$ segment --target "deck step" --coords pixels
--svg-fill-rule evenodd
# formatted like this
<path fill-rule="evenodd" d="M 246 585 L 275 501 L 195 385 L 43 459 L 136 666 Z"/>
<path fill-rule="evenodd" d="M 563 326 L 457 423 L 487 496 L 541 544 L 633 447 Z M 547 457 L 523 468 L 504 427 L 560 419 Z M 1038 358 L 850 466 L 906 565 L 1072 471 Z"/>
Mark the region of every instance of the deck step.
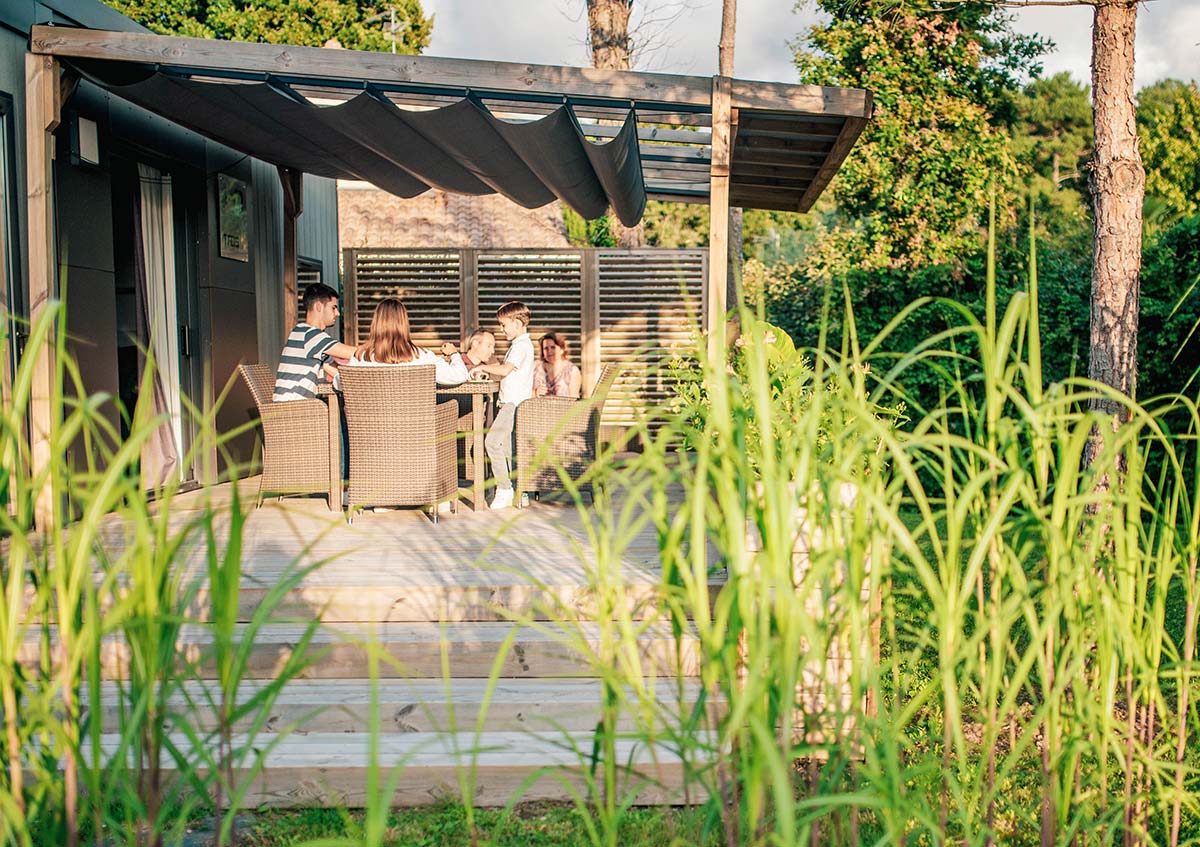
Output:
<path fill-rule="evenodd" d="M 302 675 L 307 678 L 351 679 L 370 678 L 367 644 L 376 643 L 384 650 L 377 672 L 380 678 L 444 678 L 443 660 L 451 678 L 487 678 L 515 625 L 501 622 L 471 622 L 449 623 L 410 622 L 377 624 L 326 624 L 318 627 L 310 646 L 318 656 Z M 597 655 L 601 639 L 601 624 L 587 622 L 568 628 L 554 623 L 521 628 L 503 656 L 499 678 L 594 676 L 597 667 L 610 667 L 613 660 L 602 661 Z M 699 645 L 690 632 L 677 644 L 668 625 L 651 623 L 638 639 L 640 668 L 626 667 L 625 671 L 640 676 L 697 676 L 699 664 Z M 254 645 L 246 665 L 247 678 L 263 679 L 277 677 L 307 630 L 302 624 L 272 624 L 261 627 L 254 635 Z M 212 672 L 202 663 L 213 638 L 205 626 L 184 626 L 177 649 L 182 658 L 200 663 L 203 677 Z M 127 676 L 128 649 L 121 639 L 112 637 L 101 648 L 101 671 L 108 678 Z M 27 666 L 36 666 L 40 651 L 39 634 L 30 632 L 17 658 Z"/>
<path fill-rule="evenodd" d="M 411 733 L 475 730 L 483 712 L 482 730 L 493 731 L 552 730 L 584 732 L 594 729 L 601 717 L 602 683 L 595 679 L 504 679 L 490 687 L 486 679 L 454 679 L 449 684 L 439 679 L 380 680 L 376 685 L 381 733 Z M 370 721 L 372 684 L 366 679 L 339 680 L 292 680 L 279 691 L 262 730 L 265 734 L 295 730 L 303 733 L 366 732 Z M 678 684 L 673 680 L 647 680 L 642 696 L 655 701 L 657 719 L 674 726 L 692 714 L 701 692 L 700 681 L 689 679 Z M 189 681 L 182 692 L 170 698 L 167 707 L 183 711 L 190 704 L 198 705 L 189 719 L 196 730 L 210 730 L 215 724 L 215 713 L 207 704 L 205 684 Z M 101 725 L 104 732 L 115 732 L 119 726 L 121 695 L 115 682 L 102 686 Z M 245 703 L 267 683 L 252 681 L 243 684 L 240 700 Z M 634 728 L 630 710 L 637 705 L 622 710 L 617 729 L 625 732 Z M 638 705 L 636 692 L 626 688 L 627 701 Z M 234 729 L 246 729 L 246 722 Z"/>
<path fill-rule="evenodd" d="M 397 773 L 389 800 L 391 806 L 418 806 L 462 797 L 464 780 L 473 785 L 471 796 L 476 806 L 503 806 L 530 780 L 535 780 L 522 793 L 523 800 L 568 800 L 573 797 L 566 784 L 584 791 L 593 745 L 593 733 L 486 732 L 482 733 L 390 733 L 377 736 L 377 764 L 381 771 L 380 785 L 387 785 L 389 774 Z M 268 751 L 263 769 L 254 779 L 245 799 L 246 806 L 355 808 L 365 806 L 371 757 L 368 734 L 334 732 L 287 736 Z M 680 803 L 699 799 L 694 792 L 686 798 L 681 789 L 686 766 L 677 751 L 663 744 L 650 745 L 639 739 L 626 737 L 616 740 L 616 759 L 622 770 L 619 790 L 623 796 L 636 791 L 636 804 Z M 711 753 L 701 750 L 687 754 L 692 767 L 703 767 Z M 105 753 L 118 749 L 118 738 L 103 735 Z M 181 736 L 175 741 L 185 750 L 187 741 Z M 697 739 L 707 744 L 712 740 L 705 734 Z"/>
<path fill-rule="evenodd" d="M 286 593 L 271 615 L 276 620 L 317 619 L 327 623 L 350 623 L 429 622 L 438 623 L 531 620 L 595 619 L 597 606 L 593 590 L 581 585 L 536 585 L 495 581 L 476 585 L 443 584 L 439 585 L 379 584 L 338 579 L 324 582 L 318 573 L 307 578 L 302 586 Z M 659 588 L 658 583 L 632 583 L 624 586 L 624 607 L 636 621 L 662 614 L 658 606 Z M 249 623 L 272 588 L 256 580 L 246 580 L 240 590 L 238 605 L 238 622 Z M 207 592 L 202 588 L 187 613 L 196 621 L 209 619 Z M 24 591 L 23 608 L 28 611 L 33 601 L 32 588 Z M 710 586 L 710 595 L 715 599 L 723 584 L 715 582 Z"/>

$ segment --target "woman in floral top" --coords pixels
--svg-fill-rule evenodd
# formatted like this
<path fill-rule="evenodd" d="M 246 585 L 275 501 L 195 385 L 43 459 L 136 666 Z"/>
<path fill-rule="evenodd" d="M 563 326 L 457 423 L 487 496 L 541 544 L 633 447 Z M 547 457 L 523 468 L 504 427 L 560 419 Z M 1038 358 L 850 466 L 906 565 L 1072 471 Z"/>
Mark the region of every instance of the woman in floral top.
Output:
<path fill-rule="evenodd" d="M 581 396 L 582 376 L 579 367 L 570 361 L 568 343 L 563 335 L 553 332 L 547 332 L 540 340 L 541 359 L 537 362 L 534 378 L 534 396 L 559 396 L 577 399 Z"/>

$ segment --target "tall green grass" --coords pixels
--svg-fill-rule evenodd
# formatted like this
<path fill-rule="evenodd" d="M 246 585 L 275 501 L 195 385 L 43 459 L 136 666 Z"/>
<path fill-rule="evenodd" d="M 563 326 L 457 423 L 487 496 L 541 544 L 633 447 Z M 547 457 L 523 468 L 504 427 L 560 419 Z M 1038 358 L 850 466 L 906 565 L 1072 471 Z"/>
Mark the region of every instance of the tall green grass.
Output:
<path fill-rule="evenodd" d="M 145 407 L 126 411 L 131 431 L 124 440 L 110 420 L 112 397 L 88 394 L 63 341 L 61 304 L 51 304 L 31 327 L 26 351 L 51 349 L 53 366 L 50 382 L 48 433 L 30 433 L 26 428 L 35 394 L 33 355 L 26 355 L 17 367 L 0 416 L 0 454 L 3 458 L 0 587 L 0 712 L 5 730 L 0 757 L 0 844 L 25 846 L 81 843 L 154 845 L 177 842 L 192 815 L 231 798 L 235 806 L 259 765 L 252 757 L 262 720 L 280 686 L 304 669 L 310 657 L 305 637 L 277 679 L 244 696 L 241 684 L 254 630 L 266 623 L 304 571 L 288 572 L 255 610 L 246 641 L 238 617 L 243 515 L 235 493 L 232 506 L 218 504 L 203 490 L 189 494 L 193 507 L 180 508 L 178 481 L 145 491 L 140 474 L 141 448 L 165 421 Z M 194 450 L 221 450 L 236 433 L 217 434 L 214 409 L 191 409 L 200 431 Z M 210 647 L 180 654 L 188 629 L 208 628 Z M 45 436 L 47 467 L 34 468 L 30 435 Z M 209 710 L 193 693 L 216 670 Z M 220 829 L 220 844 L 234 843 L 231 814 Z M 152 360 L 146 370 L 141 397 L 151 397 Z M 40 527 L 34 524 L 39 502 L 45 504 Z"/>
<path fill-rule="evenodd" d="M 1035 245 L 1030 242 L 1029 288 L 1006 304 L 995 301 L 995 260 L 988 262 L 986 312 L 978 316 L 949 301 L 917 301 L 867 344 L 859 345 L 846 297 L 845 336 L 792 357 L 759 314 L 743 307 L 735 367 L 694 350 L 703 389 L 685 390 L 683 408 L 659 412 L 640 432 L 644 452 L 622 463 L 609 454 L 596 467 L 607 491 L 622 492 L 624 513 L 605 503 L 587 513 L 598 549 L 592 588 L 611 640 L 591 657 L 609 693 L 603 708 L 626 710 L 646 743 L 667 743 L 687 762 L 688 791 L 704 798 L 727 844 L 1175 844 L 1200 841 L 1197 788 L 1195 647 L 1200 500 L 1196 454 L 1200 415 L 1189 397 L 1154 398 L 1140 405 L 1083 379 L 1047 384 L 1042 376 Z M 688 708 L 638 701 L 647 669 L 630 660 L 639 625 L 624 612 L 619 562 L 638 508 L 655 523 L 664 570 L 658 596 L 680 639 L 697 641 L 705 701 Z M 957 310 L 959 324 L 911 350 L 890 350 L 890 337 L 914 312 L 935 306 Z M 945 388 L 937 405 L 923 409 L 905 390 L 905 375 L 919 366 L 943 373 Z M 617 831 L 621 808 L 597 787 L 593 813 L 605 832 Z M 1119 403 L 1119 422 L 1088 413 L 1095 397 Z M 611 716 L 596 729 L 601 750 L 617 732 Z M 1098 455 L 1086 462 L 1089 438 L 1105 432 Z"/>

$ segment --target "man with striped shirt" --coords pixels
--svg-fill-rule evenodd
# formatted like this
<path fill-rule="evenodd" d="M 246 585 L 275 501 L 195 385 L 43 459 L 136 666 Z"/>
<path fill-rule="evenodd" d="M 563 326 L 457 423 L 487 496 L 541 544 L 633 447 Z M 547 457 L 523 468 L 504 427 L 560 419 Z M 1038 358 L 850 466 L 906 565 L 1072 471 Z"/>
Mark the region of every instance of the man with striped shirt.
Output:
<path fill-rule="evenodd" d="M 339 315 L 338 294 L 333 288 L 320 283 L 313 283 L 305 289 L 304 299 L 305 317 L 289 334 L 281 355 L 273 398 L 276 402 L 316 398 L 318 384 L 327 372 L 331 378 L 336 371 L 332 360 L 348 360 L 354 352 L 353 347 L 337 341 L 325 331 L 335 323 Z"/>

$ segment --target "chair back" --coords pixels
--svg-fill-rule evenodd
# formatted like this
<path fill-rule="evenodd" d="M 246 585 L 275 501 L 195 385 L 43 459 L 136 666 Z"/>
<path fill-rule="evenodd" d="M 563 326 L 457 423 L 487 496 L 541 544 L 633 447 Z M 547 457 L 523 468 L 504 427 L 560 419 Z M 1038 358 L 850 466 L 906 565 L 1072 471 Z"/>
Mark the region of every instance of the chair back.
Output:
<path fill-rule="evenodd" d="M 269 365 L 258 363 L 253 364 L 239 364 L 238 369 L 250 392 L 256 407 L 260 410 L 266 405 L 273 402 L 275 379 L 275 374 Z"/>
<path fill-rule="evenodd" d="M 411 505 L 431 503 L 446 495 L 439 475 L 439 439 L 435 419 L 436 396 L 435 367 L 431 365 L 379 365 L 351 364 L 338 368 L 349 439 L 349 497 L 352 504 L 389 505 Z M 453 421 L 451 417 L 448 446 L 449 464 L 453 468 Z"/>
<path fill-rule="evenodd" d="M 615 363 L 607 363 L 602 366 L 601 372 L 596 384 L 586 399 L 592 404 L 590 414 L 594 422 L 594 426 L 598 429 L 604 406 L 613 385 L 621 370 L 621 366 Z"/>

